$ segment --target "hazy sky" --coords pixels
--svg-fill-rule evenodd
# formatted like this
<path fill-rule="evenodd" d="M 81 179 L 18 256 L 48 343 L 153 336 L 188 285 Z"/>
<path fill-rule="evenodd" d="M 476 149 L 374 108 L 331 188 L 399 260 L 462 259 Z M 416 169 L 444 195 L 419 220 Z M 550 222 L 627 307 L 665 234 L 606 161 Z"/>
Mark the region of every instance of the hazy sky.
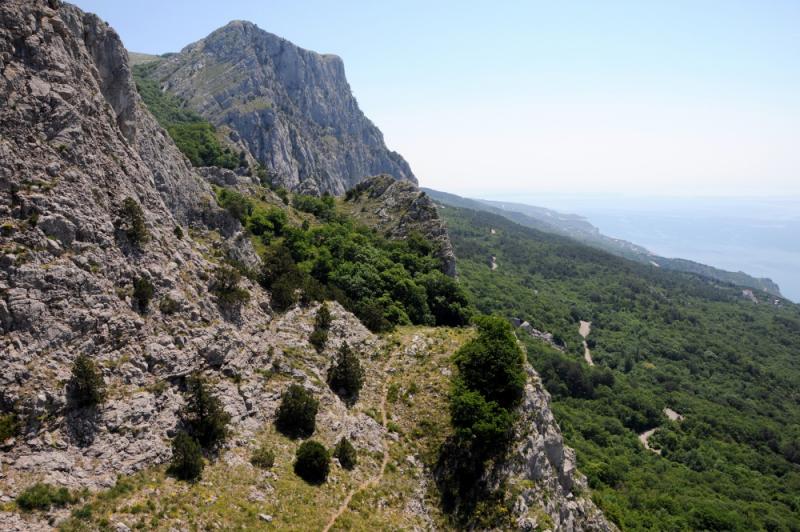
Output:
<path fill-rule="evenodd" d="M 352 88 L 364 112 L 383 130 L 388 146 L 405 155 L 422 185 L 475 196 L 578 192 L 689 195 L 800 194 L 800 0 L 709 1 L 464 2 L 284 1 L 228 0 L 222 1 L 76 0 L 83 9 L 97 13 L 115 27 L 130 50 L 152 53 L 174 52 L 233 19 L 246 19 L 305 48 L 342 56 Z"/>

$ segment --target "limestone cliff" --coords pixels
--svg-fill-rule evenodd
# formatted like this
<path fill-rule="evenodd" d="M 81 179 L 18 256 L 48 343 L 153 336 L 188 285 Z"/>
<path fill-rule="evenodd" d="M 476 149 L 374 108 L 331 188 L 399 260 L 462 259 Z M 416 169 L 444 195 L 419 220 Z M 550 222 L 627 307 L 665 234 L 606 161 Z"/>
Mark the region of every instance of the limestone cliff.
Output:
<path fill-rule="evenodd" d="M 276 176 L 277 182 L 292 190 L 314 191 L 341 194 L 364 177 L 381 173 L 416 182 L 410 167 L 400 155 L 387 149 L 380 131 L 361 112 L 346 80 L 343 61 L 337 56 L 320 54 L 300 48 L 247 22 L 235 20 L 161 63 L 151 75 L 162 87 L 185 100 L 189 106 L 214 124 L 231 130 L 231 142 L 246 146 L 250 153 Z"/>

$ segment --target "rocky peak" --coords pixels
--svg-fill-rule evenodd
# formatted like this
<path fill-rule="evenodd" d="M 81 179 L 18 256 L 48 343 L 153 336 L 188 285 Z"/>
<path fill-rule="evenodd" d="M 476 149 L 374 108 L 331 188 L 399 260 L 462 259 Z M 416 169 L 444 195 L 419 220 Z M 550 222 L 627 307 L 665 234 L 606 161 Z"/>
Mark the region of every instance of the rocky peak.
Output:
<path fill-rule="evenodd" d="M 303 49 L 248 22 L 233 21 L 161 63 L 150 75 L 165 89 L 184 99 L 188 105 L 215 125 L 229 131 L 232 142 L 243 144 L 254 157 L 275 174 L 278 182 L 292 190 L 309 190 L 340 194 L 368 175 L 385 173 L 397 178 L 417 182 L 406 161 L 398 154 L 387 149 L 380 131 L 361 112 L 347 82 L 343 62 L 338 56 L 321 54 Z"/>
<path fill-rule="evenodd" d="M 406 238 L 412 232 L 417 231 L 436 245 L 438 255 L 442 262 L 442 271 L 450 276 L 456 276 L 456 259 L 445 223 L 439 215 L 433 200 L 413 183 L 406 181 L 399 181 L 386 174 L 367 178 L 347 193 L 345 205 L 353 216 L 376 228 L 391 238 Z"/>

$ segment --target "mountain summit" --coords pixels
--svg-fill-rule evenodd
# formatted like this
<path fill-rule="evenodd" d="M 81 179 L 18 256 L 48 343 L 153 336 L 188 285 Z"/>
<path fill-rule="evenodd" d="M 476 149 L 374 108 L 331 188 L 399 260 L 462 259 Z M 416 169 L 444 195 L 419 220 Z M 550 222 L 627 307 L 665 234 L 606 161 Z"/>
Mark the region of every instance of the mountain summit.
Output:
<path fill-rule="evenodd" d="M 346 79 L 343 62 L 339 57 L 305 50 L 248 22 L 233 21 L 153 67 L 149 74 L 161 87 L 186 101 L 187 105 L 212 123 L 235 144 L 247 149 L 256 159 L 273 173 L 274 180 L 290 189 L 341 194 L 364 177 L 383 173 L 417 183 L 407 161 L 386 147 L 381 132 L 360 110 Z"/>

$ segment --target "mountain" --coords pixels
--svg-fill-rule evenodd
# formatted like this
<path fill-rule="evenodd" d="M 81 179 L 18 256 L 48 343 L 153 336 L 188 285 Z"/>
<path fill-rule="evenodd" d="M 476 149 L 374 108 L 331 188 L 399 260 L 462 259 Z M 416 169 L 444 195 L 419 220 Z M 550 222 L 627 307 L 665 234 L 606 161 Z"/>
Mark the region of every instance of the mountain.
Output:
<path fill-rule="evenodd" d="M 423 189 L 433 198 L 443 204 L 494 213 L 527 227 L 568 237 L 619 256 L 658 268 L 693 273 L 723 282 L 761 291 L 781 297 L 779 286 L 770 279 L 753 277 L 743 272 L 733 272 L 727 271 L 686 259 L 662 257 L 652 253 L 643 247 L 624 240 L 604 235 L 586 219 L 578 215 L 561 213 L 550 209 L 518 203 L 468 199 L 449 193 L 427 189 Z"/>
<path fill-rule="evenodd" d="M 292 193 L 246 173 L 218 167 L 195 168 L 145 106 L 133 78 L 127 54 L 117 34 L 99 18 L 56 0 L 6 0 L 0 4 L 0 244 L 0 439 L 3 467 L 0 477 L 0 523 L 8 530 L 186 529 L 190 528 L 322 530 L 335 526 L 359 529 L 460 529 L 479 519 L 521 529 L 615 530 L 591 500 L 585 477 L 576 470 L 574 452 L 565 445 L 539 377 L 520 355 L 515 360 L 517 397 L 503 410 L 472 388 L 465 397 L 485 409 L 451 420 L 451 393 L 462 373 L 453 355 L 461 351 L 461 364 L 488 342 L 513 356 L 519 348 L 508 323 L 495 318 L 484 332 L 468 325 L 472 313 L 461 285 L 452 276 L 452 245 L 432 201 L 410 184 L 385 176 L 370 179 L 347 198 Z M 449 471 L 444 448 L 477 454 L 471 433 L 500 423 L 504 430 L 479 451 L 492 459 L 465 462 L 478 477 L 458 506 L 472 511 L 453 516 L 441 498 Z M 325 464 L 323 482 L 298 465 L 312 448 L 318 473 Z M 206 124 L 191 114 L 187 122 L 206 132 Z"/>
<path fill-rule="evenodd" d="M 234 21 L 159 63 L 149 63 L 148 77 L 158 82 L 162 89 L 179 97 L 191 108 L 226 133 L 229 140 L 242 146 L 274 175 L 274 181 L 290 189 L 341 194 L 364 177 L 383 173 L 417 183 L 407 161 L 398 154 L 387 149 L 380 131 L 361 112 L 346 80 L 343 62 L 339 57 L 305 50 L 248 22 Z"/>

